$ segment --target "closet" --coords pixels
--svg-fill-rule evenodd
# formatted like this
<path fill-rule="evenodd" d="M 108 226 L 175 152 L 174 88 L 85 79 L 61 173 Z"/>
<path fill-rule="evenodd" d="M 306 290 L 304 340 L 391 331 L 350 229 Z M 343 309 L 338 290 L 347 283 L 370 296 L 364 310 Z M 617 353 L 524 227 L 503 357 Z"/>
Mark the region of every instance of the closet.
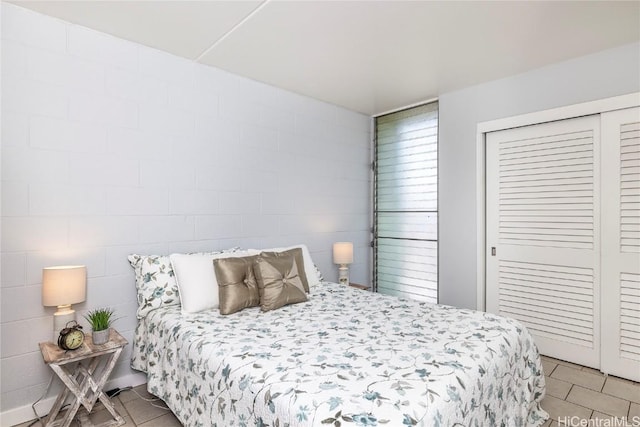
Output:
<path fill-rule="evenodd" d="M 486 134 L 486 310 L 519 319 L 531 331 L 542 354 L 585 365 L 613 375 L 640 381 L 640 108 L 628 108 L 590 115 L 495 131 Z"/>

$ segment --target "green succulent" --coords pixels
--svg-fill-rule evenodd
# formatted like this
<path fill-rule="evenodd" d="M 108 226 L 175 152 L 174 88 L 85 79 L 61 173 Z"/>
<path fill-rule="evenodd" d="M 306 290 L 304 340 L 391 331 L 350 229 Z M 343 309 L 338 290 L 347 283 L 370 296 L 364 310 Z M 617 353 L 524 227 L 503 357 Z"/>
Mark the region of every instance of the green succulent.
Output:
<path fill-rule="evenodd" d="M 93 331 L 99 331 L 108 329 L 111 325 L 116 319 L 113 319 L 114 311 L 110 308 L 101 308 L 89 311 L 84 317 L 90 324 Z"/>

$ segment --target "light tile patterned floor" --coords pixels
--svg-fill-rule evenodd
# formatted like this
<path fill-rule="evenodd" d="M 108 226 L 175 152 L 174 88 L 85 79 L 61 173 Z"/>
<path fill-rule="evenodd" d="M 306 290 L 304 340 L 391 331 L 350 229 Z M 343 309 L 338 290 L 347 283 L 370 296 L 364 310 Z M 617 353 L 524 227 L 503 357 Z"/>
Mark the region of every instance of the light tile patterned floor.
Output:
<path fill-rule="evenodd" d="M 123 391 L 118 395 L 111 399 L 115 406 L 117 411 L 124 418 L 126 422 L 125 426 L 130 427 L 136 426 L 141 427 L 181 427 L 181 425 L 169 409 L 167 409 L 163 401 L 150 394 L 146 390 L 146 383 L 134 388 L 134 391 Z M 110 415 L 103 406 L 99 403 L 94 409 L 89 419 L 95 424 L 101 423 L 110 419 Z M 35 420 L 15 426 L 16 427 L 29 427 Z M 39 422 L 35 422 L 32 427 L 40 427 L 44 425 Z M 75 421 L 70 425 L 74 427 L 80 425 Z"/>
<path fill-rule="evenodd" d="M 607 377 L 595 370 L 559 360 L 543 356 L 543 367 L 547 382 L 547 394 L 541 406 L 550 414 L 550 419 L 542 426 L 547 427 L 594 425 L 592 426 L 640 426 L 640 384 L 614 377 Z M 146 399 L 151 399 L 155 397 L 146 392 L 146 384 L 135 388 L 137 394 L 132 391 L 124 391 L 113 399 L 119 413 L 126 419 L 126 426 L 153 427 L 177 427 L 181 425 L 169 410 L 156 407 L 165 405 L 159 400 L 150 403 Z M 106 420 L 109 414 L 103 409 L 95 411 L 91 418 L 94 423 Z M 16 427 L 28 427 L 32 422 L 28 422 Z M 38 422 L 33 427 L 41 426 Z"/>
<path fill-rule="evenodd" d="M 596 370 L 567 362 L 543 356 L 542 361 L 546 379 L 546 396 L 542 403 L 543 408 L 549 413 L 550 418 L 543 427 L 576 426 L 640 426 L 640 384 L 612 376 L 606 377 Z"/>

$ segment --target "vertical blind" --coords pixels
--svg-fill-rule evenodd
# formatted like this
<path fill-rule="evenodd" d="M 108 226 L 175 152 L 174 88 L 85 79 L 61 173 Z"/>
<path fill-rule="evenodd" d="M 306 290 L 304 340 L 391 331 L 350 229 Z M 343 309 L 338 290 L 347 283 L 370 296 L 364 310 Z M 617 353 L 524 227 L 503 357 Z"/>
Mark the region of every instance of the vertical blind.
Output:
<path fill-rule="evenodd" d="M 434 102 L 376 118 L 375 132 L 376 138 L 375 149 L 374 264 L 374 285 L 377 292 L 436 303 L 438 294 L 437 233 L 437 185 L 438 103 Z"/>

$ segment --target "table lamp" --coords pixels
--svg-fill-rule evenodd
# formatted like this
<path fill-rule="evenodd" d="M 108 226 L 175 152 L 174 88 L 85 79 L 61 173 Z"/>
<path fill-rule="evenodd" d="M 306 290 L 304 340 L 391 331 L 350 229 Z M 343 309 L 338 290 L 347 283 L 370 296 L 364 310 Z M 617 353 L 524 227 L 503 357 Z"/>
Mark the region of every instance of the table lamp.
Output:
<path fill-rule="evenodd" d="M 339 284 L 349 285 L 349 273 L 348 264 L 353 263 L 353 243 L 349 242 L 338 242 L 333 244 L 333 262 L 339 265 Z"/>
<path fill-rule="evenodd" d="M 53 343 L 57 342 L 60 331 L 66 327 L 67 323 L 76 319 L 75 312 L 71 307 L 72 304 L 83 302 L 86 298 L 86 266 L 57 266 L 43 268 L 42 299 L 43 306 L 57 306 L 57 310 L 54 314 L 54 322 Z"/>

